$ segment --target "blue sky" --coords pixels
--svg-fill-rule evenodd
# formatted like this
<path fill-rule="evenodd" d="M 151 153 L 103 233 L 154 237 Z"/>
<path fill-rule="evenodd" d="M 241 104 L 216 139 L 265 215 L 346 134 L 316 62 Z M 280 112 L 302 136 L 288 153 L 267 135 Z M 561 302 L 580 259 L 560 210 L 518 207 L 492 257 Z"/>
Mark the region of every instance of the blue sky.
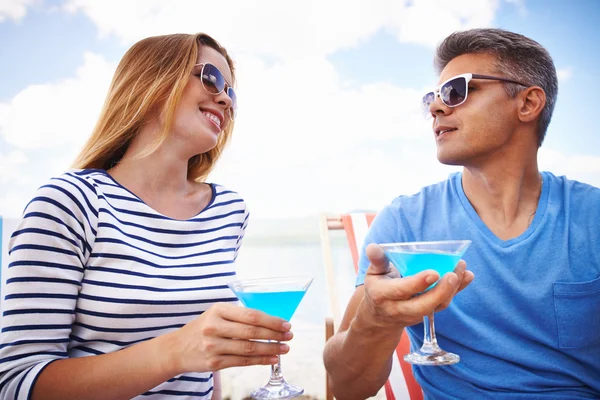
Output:
<path fill-rule="evenodd" d="M 221 41 L 233 54 L 239 73 L 240 116 L 233 141 L 211 178 L 242 193 L 257 216 L 270 217 L 304 215 L 322 211 L 343 211 L 356 208 L 379 208 L 398 194 L 415 192 L 421 186 L 438 181 L 456 169 L 438 164 L 429 126 L 418 114 L 418 96 L 438 80 L 431 64 L 435 44 L 454 29 L 489 26 L 513 30 L 537 40 L 550 51 L 560 75 L 559 96 L 553 119 L 540 155 L 541 167 L 600 187 L 600 137 L 595 132 L 595 95 L 600 92 L 598 77 L 600 2 L 595 0 L 558 1 L 526 0 L 405 0 L 290 1 L 264 0 L 257 8 L 242 0 L 218 4 L 218 10 L 204 11 L 215 2 L 179 0 L 172 3 L 150 0 L 140 5 L 130 1 L 38 0 L 0 1 L 0 214 L 17 215 L 38 186 L 67 168 L 93 126 L 117 61 L 132 43 L 144 37 L 164 33 L 205 31 Z M 384 177 L 389 174 L 398 178 L 393 186 Z"/>
<path fill-rule="evenodd" d="M 600 22 L 600 0 L 576 0 L 572 1 L 556 0 L 523 1 L 526 12 L 511 3 L 501 2 L 492 26 L 518 32 L 540 42 L 552 55 L 557 69 L 569 70 L 573 75 L 565 82 L 561 82 L 558 103 L 547 137 L 546 145 L 574 152 L 596 156 L 600 155 L 600 135 L 593 134 L 588 117 L 594 115 L 596 104 L 593 94 L 600 93 L 600 80 L 597 72 L 600 65 L 600 32 L 597 27 Z M 364 70 L 368 70 L 373 80 L 384 80 L 402 86 L 409 86 L 418 83 L 436 82 L 437 78 L 432 62 L 432 50 L 416 44 L 398 42 L 394 36 L 384 31 L 380 31 L 359 47 L 341 51 L 332 56 L 332 60 L 344 76 L 354 80 L 365 80 Z"/>

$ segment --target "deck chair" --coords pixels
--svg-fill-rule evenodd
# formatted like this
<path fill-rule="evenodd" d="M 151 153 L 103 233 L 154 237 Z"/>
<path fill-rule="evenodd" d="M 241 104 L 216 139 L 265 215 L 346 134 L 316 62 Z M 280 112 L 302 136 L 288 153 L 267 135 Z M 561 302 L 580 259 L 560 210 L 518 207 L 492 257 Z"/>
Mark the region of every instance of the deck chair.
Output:
<path fill-rule="evenodd" d="M 5 283 L 4 281 L 5 273 L 8 267 L 8 243 L 11 236 L 20 221 L 18 218 L 8 218 L 0 216 L 0 313 L 2 309 L 3 296 Z"/>
<path fill-rule="evenodd" d="M 330 239 L 330 230 L 344 230 L 352 257 L 355 274 L 358 270 L 359 250 L 362 246 L 364 238 L 371 223 L 375 217 L 375 213 L 354 213 L 350 214 L 334 215 L 321 214 L 320 219 L 320 231 L 326 278 L 332 316 L 326 319 L 326 341 L 332 336 L 338 328 L 341 321 L 342 311 L 340 306 L 336 288 L 333 262 Z M 410 342 L 405 330 L 402 336 L 393 358 L 391 373 L 385 385 L 386 400 L 423 400 L 423 392 L 413 376 L 411 365 L 403 361 L 403 355 L 410 352 Z M 333 396 L 330 390 L 329 379 L 326 374 L 326 386 L 327 400 L 332 400 Z"/>

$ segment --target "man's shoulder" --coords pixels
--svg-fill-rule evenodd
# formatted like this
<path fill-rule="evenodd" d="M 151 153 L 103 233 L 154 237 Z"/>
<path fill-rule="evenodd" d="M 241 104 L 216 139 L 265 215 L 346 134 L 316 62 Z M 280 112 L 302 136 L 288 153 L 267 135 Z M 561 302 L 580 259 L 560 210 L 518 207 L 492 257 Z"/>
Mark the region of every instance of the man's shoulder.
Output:
<path fill-rule="evenodd" d="M 543 172 L 553 184 L 558 186 L 560 190 L 550 192 L 553 194 L 559 196 L 569 196 L 571 201 L 584 201 L 586 204 L 591 202 L 600 205 L 598 202 L 600 199 L 600 188 L 593 185 L 569 178 L 565 176 L 557 176 L 549 172 Z"/>
<path fill-rule="evenodd" d="M 590 184 L 567 178 L 566 176 L 556 176 L 547 172 L 543 172 L 550 182 L 549 203 L 555 207 L 561 212 L 568 212 L 572 223 L 584 225 L 591 225 L 595 226 L 600 216 L 600 188 Z"/>
<path fill-rule="evenodd" d="M 403 208 L 416 206 L 421 207 L 425 204 L 429 205 L 433 203 L 447 201 L 448 197 L 456 195 L 456 186 L 457 182 L 460 182 L 461 173 L 457 172 L 452 174 L 447 178 L 439 182 L 422 187 L 418 192 L 410 194 L 405 194 L 397 196 L 392 202 L 390 206 L 393 208 Z"/>
<path fill-rule="evenodd" d="M 394 224 L 400 224 L 423 220 L 426 214 L 433 212 L 437 213 L 442 209 L 448 209 L 448 204 L 454 204 L 458 196 L 456 185 L 460 183 L 461 173 L 453 173 L 448 178 L 436 183 L 425 186 L 420 189 L 416 193 L 400 195 L 396 197 L 386 206 L 379 211 L 376 220 L 377 224 L 390 221 Z"/>

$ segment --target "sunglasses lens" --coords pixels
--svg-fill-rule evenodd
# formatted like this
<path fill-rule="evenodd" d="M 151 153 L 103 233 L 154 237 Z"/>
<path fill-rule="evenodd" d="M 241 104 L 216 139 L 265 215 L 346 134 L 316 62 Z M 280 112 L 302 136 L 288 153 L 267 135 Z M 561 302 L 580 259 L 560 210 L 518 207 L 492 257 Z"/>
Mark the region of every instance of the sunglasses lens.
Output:
<path fill-rule="evenodd" d="M 224 90 L 225 86 L 225 80 L 223 76 L 219 70 L 214 65 L 206 63 L 202 70 L 202 81 L 206 90 L 210 93 L 215 94 L 219 94 Z"/>
<path fill-rule="evenodd" d="M 465 101 L 467 94 L 467 81 L 465 77 L 460 77 L 453 79 L 443 85 L 440 89 L 440 96 L 442 101 L 448 106 L 452 107 L 457 106 L 461 104 Z"/>
<path fill-rule="evenodd" d="M 430 92 L 423 96 L 421 105 L 422 111 L 425 116 L 429 115 L 429 108 L 431 104 L 435 101 L 435 94 L 434 92 Z"/>
<path fill-rule="evenodd" d="M 230 110 L 231 119 L 234 120 L 237 115 L 237 96 L 233 88 L 229 87 L 227 91 L 227 93 L 230 98 L 232 102 Z"/>

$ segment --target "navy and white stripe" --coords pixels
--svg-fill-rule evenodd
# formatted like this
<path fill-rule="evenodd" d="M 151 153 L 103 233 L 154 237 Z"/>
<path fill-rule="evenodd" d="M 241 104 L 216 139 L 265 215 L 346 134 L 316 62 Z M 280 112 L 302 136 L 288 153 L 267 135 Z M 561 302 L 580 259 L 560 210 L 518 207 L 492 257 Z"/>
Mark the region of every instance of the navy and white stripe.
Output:
<path fill-rule="evenodd" d="M 207 207 L 195 217 L 184 221 L 171 219 L 155 211 L 101 170 L 70 171 L 42 186 L 26 208 L 20 225 L 12 235 L 0 340 L 0 398 L 28 399 L 37 376 L 46 365 L 56 359 L 87 356 L 112 352 L 175 330 L 198 316 L 216 302 L 233 302 L 238 301 L 226 285 L 235 275 L 234 265 L 248 220 L 246 205 L 237 193 L 211 183 L 213 196 Z M 212 373 L 196 373 L 175 377 L 138 398 L 210 398 L 213 388 Z"/>

